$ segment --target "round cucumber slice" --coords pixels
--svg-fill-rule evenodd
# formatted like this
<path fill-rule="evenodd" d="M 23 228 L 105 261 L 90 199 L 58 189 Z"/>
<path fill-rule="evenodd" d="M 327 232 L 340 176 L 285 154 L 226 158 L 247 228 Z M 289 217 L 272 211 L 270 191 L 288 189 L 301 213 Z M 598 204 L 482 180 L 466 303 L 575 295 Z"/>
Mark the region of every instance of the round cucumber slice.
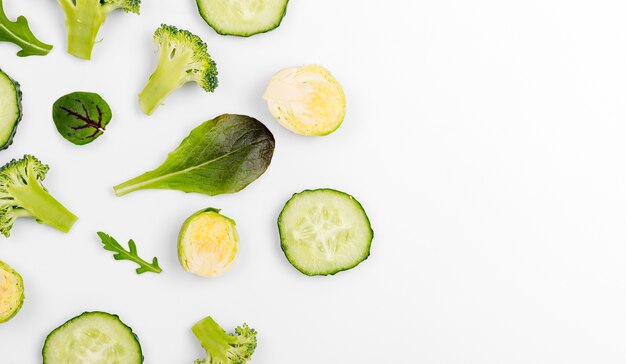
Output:
<path fill-rule="evenodd" d="M 207 23 L 219 34 L 247 37 L 255 34 L 267 32 L 274 29 L 279 26 L 286 12 L 288 0 L 197 0 L 197 5 L 201 15 Z"/>
<path fill-rule="evenodd" d="M 50 333 L 46 339 L 43 349 L 43 364 L 67 364 L 71 363 L 106 364 L 116 363 L 125 364 L 137 364 L 143 362 L 143 356 L 139 342 L 132 329 L 123 323 L 118 316 L 103 312 L 86 312 L 68 321 Z"/>
<path fill-rule="evenodd" d="M 7 264 L 1 261 L 0 262 L 0 323 L 5 322 L 15 316 L 22 306 L 24 301 L 24 289 L 23 280 L 19 273 L 13 269 Z"/>
<path fill-rule="evenodd" d="M 369 220 L 361 204 L 351 196 L 343 192 L 331 189 L 307 190 L 294 194 L 290 200 L 286 203 L 278 219 L 278 224 L 282 250 L 291 264 L 301 272 L 307 275 L 331 275 L 354 267 L 369 257 L 373 233 Z"/>
<path fill-rule="evenodd" d="M 22 117 L 22 107 L 21 103 L 22 95 L 19 84 L 0 69 L 0 150 L 3 150 L 7 148 L 11 145 L 19 123 Z"/>

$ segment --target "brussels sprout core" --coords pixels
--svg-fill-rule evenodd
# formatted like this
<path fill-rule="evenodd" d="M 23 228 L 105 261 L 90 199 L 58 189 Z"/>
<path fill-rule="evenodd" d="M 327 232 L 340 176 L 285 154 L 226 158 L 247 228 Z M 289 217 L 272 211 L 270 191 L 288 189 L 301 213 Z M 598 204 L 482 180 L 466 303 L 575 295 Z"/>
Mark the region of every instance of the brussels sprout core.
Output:
<path fill-rule="evenodd" d="M 178 249 L 180 263 L 185 270 L 199 276 L 212 277 L 220 275 L 230 268 L 233 263 L 238 251 L 239 240 L 234 221 L 220 214 L 218 209 L 208 208 L 192 215 L 184 223 L 179 236 Z"/>
<path fill-rule="evenodd" d="M 0 323 L 5 322 L 12 318 L 20 309 L 24 300 L 24 294 L 23 281 L 21 276 L 7 264 L 1 261 L 0 262 Z"/>

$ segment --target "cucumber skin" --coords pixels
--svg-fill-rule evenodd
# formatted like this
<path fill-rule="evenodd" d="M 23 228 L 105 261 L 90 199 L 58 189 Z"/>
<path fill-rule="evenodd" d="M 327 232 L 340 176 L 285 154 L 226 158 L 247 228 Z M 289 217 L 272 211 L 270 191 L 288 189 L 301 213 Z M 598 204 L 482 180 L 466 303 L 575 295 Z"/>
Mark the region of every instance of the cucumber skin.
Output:
<path fill-rule="evenodd" d="M 86 311 L 81 314 L 67 321 L 55 329 L 47 335 L 43 346 L 42 351 L 43 364 L 47 363 L 46 362 L 46 347 L 48 343 L 48 339 L 54 334 L 58 331 L 64 328 L 72 322 L 81 318 L 86 315 L 90 315 L 94 314 L 108 316 L 115 319 L 132 333 L 136 342 L 137 342 L 141 359 L 139 363 L 140 364 L 144 362 L 144 357 L 140 343 L 138 337 L 134 332 L 131 327 L 127 325 L 120 319 L 118 315 L 109 313 L 102 311 Z"/>
<path fill-rule="evenodd" d="M 374 236 L 374 232 L 371 226 L 371 222 L 360 202 L 351 195 L 347 193 L 335 189 L 327 188 L 321 188 L 319 189 L 309 189 L 293 194 L 291 198 L 286 202 L 278 218 L 277 222 L 281 244 L 281 249 L 292 266 L 302 273 L 308 276 L 331 276 L 343 271 L 350 270 L 369 258 L 371 251 L 371 247 Z M 371 238 L 367 247 L 367 253 L 360 259 L 350 266 L 347 266 L 336 270 L 323 273 L 315 273 L 305 270 L 293 263 L 286 251 L 288 249 L 283 242 L 283 235 L 280 227 L 282 219 L 283 211 L 292 200 L 295 197 L 304 193 L 313 192 L 320 192 L 320 191 L 340 194 L 349 197 L 354 202 L 355 202 L 363 213 L 367 221 L 370 232 Z"/>
<path fill-rule="evenodd" d="M 201 8 L 200 2 L 204 0 L 196 0 L 197 7 L 199 12 L 201 16 L 207 24 L 219 34 L 222 35 L 228 35 L 242 37 L 250 37 L 257 34 L 267 33 L 277 28 L 281 24 L 283 19 L 286 14 L 287 9 L 289 0 L 285 1 L 285 4 L 279 17 L 275 25 L 268 29 L 259 31 L 252 33 L 231 33 L 223 32 L 218 28 L 213 25 L 205 16 Z"/>
<path fill-rule="evenodd" d="M 23 115 L 22 106 L 22 92 L 19 83 L 13 79 L 0 68 L 0 73 L 4 74 L 12 83 L 16 92 L 16 101 L 18 105 L 18 115 L 17 119 L 14 124 L 12 132 L 5 144 L 0 146 L 0 151 L 8 148 L 12 143 L 16 133 L 19 124 L 21 120 Z"/>

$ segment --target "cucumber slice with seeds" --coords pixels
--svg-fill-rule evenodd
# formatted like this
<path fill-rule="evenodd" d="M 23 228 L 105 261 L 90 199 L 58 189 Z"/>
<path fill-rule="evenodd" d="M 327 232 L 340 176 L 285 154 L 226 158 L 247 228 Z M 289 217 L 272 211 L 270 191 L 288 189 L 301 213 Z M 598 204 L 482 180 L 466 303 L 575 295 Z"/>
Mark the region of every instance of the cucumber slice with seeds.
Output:
<path fill-rule="evenodd" d="M 361 204 L 351 196 L 343 192 L 330 189 L 304 190 L 296 194 L 286 203 L 278 219 L 278 224 L 282 250 L 291 264 L 301 272 L 307 275 L 331 275 L 354 267 L 369 257 L 373 232 L 368 218 Z"/>
<path fill-rule="evenodd" d="M 46 339 L 43 350 L 43 364 L 139 364 L 143 362 L 143 356 L 139 342 L 132 329 L 123 323 L 118 316 L 103 312 L 85 312 L 62 325 L 50 333 Z"/>
<path fill-rule="evenodd" d="M 230 35 L 246 37 L 256 34 L 270 31 L 279 26 L 286 11 L 288 0 L 197 0 L 198 9 L 201 15 L 208 24 L 218 33 L 224 35 Z"/>
<path fill-rule="evenodd" d="M 22 117 L 22 107 L 21 102 L 22 94 L 20 90 L 20 85 L 0 69 L 0 150 L 7 149 L 11 144 L 18 125 Z"/>

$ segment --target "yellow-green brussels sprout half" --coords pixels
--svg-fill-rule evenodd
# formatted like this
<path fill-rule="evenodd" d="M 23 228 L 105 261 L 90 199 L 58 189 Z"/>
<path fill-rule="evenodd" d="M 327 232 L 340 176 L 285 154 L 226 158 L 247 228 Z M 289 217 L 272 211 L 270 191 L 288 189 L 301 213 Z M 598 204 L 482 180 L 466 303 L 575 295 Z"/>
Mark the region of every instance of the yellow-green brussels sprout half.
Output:
<path fill-rule="evenodd" d="M 17 272 L 4 262 L 0 261 L 0 323 L 6 322 L 14 316 L 15 316 L 22 306 L 24 299 L 24 291 L 23 280 L 19 273 Z"/>
<path fill-rule="evenodd" d="M 233 220 L 220 214 L 218 209 L 208 208 L 197 212 L 188 218 L 183 224 L 178 241 L 178 252 L 180 263 L 185 270 L 194 274 L 205 277 L 214 277 L 222 274 L 231 267 L 237 254 L 239 245 L 239 238 Z"/>
<path fill-rule="evenodd" d="M 346 111 L 346 100 L 342 87 L 329 71 L 318 65 L 306 65 L 308 66 L 286 68 L 275 74 L 271 79 L 263 96 L 267 102 L 269 110 L 281 125 L 295 133 L 308 136 L 321 136 L 330 134 L 340 126 L 344 119 Z"/>

